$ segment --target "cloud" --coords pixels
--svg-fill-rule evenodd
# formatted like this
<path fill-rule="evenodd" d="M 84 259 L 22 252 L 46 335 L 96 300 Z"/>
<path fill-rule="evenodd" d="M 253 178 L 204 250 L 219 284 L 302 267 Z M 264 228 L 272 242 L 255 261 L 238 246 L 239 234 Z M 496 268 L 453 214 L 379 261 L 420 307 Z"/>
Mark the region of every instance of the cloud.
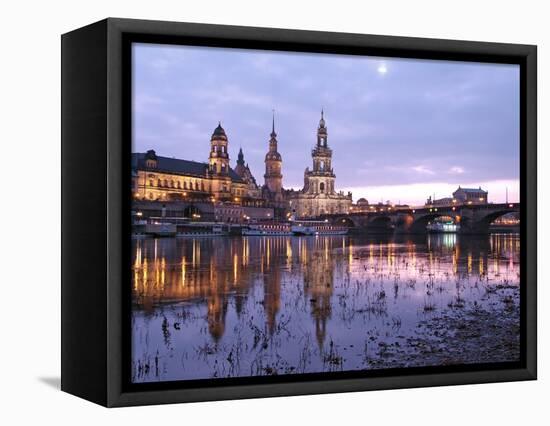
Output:
<path fill-rule="evenodd" d="M 207 102 L 218 105 L 223 104 L 231 104 L 236 105 L 240 104 L 252 106 L 257 106 L 267 108 L 274 103 L 271 97 L 248 91 L 237 85 L 227 85 L 222 87 L 210 89 L 206 88 L 197 88 L 193 94 L 199 101 Z"/>
<path fill-rule="evenodd" d="M 415 166 L 411 167 L 411 169 L 420 174 L 434 175 L 435 173 L 434 171 L 428 168 L 423 165 L 417 165 L 419 166 Z"/>
<path fill-rule="evenodd" d="M 463 174 L 465 172 L 464 168 L 458 166 L 454 166 L 450 168 L 449 171 L 450 174 Z"/>

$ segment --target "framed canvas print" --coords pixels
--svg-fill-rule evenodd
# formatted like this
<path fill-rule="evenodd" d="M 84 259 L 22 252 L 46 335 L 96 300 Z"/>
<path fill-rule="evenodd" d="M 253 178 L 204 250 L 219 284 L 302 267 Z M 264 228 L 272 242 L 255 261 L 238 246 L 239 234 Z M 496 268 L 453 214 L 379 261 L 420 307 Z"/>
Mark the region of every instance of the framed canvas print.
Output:
<path fill-rule="evenodd" d="M 62 36 L 62 390 L 107 406 L 117 406 L 536 379 L 536 46 L 116 19 L 107 19 Z"/>

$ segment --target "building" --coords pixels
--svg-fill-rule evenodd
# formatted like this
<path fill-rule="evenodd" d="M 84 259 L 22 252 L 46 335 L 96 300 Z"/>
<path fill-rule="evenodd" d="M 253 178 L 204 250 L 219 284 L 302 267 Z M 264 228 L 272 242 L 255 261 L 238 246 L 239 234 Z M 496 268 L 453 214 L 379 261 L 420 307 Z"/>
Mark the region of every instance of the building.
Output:
<path fill-rule="evenodd" d="M 265 165 L 264 184 L 262 190 L 262 194 L 264 198 L 270 201 L 278 207 L 285 207 L 284 202 L 282 179 L 283 179 L 282 170 L 282 157 L 278 151 L 278 145 L 277 136 L 275 129 L 274 117 L 273 115 L 272 130 L 269 142 L 269 148 L 264 161 Z"/>
<path fill-rule="evenodd" d="M 458 202 L 455 199 L 451 197 L 446 197 L 438 199 L 432 198 L 432 196 L 430 196 L 426 201 L 425 205 L 428 206 L 448 206 Z"/>
<path fill-rule="evenodd" d="M 355 213 L 361 213 L 368 212 L 370 207 L 368 200 L 364 198 L 359 198 L 361 199 L 358 199 L 355 205 L 352 205 L 352 211 Z"/>
<path fill-rule="evenodd" d="M 323 111 L 321 111 L 321 117 L 317 131 L 317 141 L 316 145 L 312 151 L 312 160 L 313 164 L 312 169 L 306 168 L 304 174 L 304 186 L 302 190 L 298 191 L 289 191 L 287 194 L 290 210 L 298 217 L 316 217 L 325 214 L 335 214 L 350 213 L 352 202 L 352 196 L 350 192 L 346 195 L 341 191 L 336 193 L 335 186 L 335 182 L 336 176 L 332 167 L 332 151 L 328 145 L 328 134 Z"/>
<path fill-rule="evenodd" d="M 459 186 L 457 190 L 452 194 L 457 203 L 462 204 L 488 204 L 488 191 L 482 190 L 480 186 L 478 189 L 472 188 L 463 188 Z"/>
<path fill-rule="evenodd" d="M 244 205 L 261 205 L 261 194 L 249 169 L 245 166 L 241 150 L 237 166 L 240 174 L 231 168 L 228 150 L 228 138 L 220 122 L 211 136 L 208 162 L 198 162 L 159 156 L 152 150 L 142 153 L 132 153 L 132 186 L 135 199 L 153 201 L 190 201 L 233 202 Z"/>
<path fill-rule="evenodd" d="M 249 167 L 248 163 L 245 164 L 242 148 L 240 148 L 238 155 L 237 164 L 234 170 L 237 175 L 246 183 L 247 189 L 247 194 L 248 198 L 252 199 L 258 205 L 263 205 L 262 194 L 261 189 L 257 183 Z"/>

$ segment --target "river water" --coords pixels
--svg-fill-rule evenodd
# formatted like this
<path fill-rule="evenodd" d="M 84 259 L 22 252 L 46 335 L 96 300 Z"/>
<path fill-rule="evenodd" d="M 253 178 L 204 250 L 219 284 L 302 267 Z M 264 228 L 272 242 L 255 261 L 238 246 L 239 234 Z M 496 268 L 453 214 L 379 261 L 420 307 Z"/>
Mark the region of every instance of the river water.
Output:
<path fill-rule="evenodd" d="M 132 381 L 147 382 L 319 372 L 380 368 L 380 359 L 388 345 L 397 345 L 401 348 L 383 367 L 426 365 L 405 348 L 428 321 L 469 309 L 488 309 L 497 304 L 488 294 L 494 294 L 493 288 L 517 288 L 519 284 L 519 236 L 515 234 L 495 234 L 475 237 L 448 235 L 355 237 L 351 236 L 281 237 L 247 237 L 133 239 L 132 302 Z M 469 362 L 468 352 L 458 357 L 447 357 L 446 364 Z M 445 351 L 445 339 L 438 351 Z"/>

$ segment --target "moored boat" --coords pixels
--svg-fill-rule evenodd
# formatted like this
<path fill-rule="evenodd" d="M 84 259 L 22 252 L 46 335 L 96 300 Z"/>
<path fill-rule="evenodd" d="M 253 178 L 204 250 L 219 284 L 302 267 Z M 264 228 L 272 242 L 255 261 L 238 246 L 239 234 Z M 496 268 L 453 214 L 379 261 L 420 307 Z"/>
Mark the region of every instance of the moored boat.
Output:
<path fill-rule="evenodd" d="M 457 233 L 460 229 L 460 225 L 456 224 L 452 222 L 433 222 L 429 223 L 426 227 L 427 231 L 431 233 Z"/>
<path fill-rule="evenodd" d="M 242 228 L 242 236 L 291 236 L 292 234 L 290 223 L 282 222 L 283 223 L 271 222 L 269 223 L 259 223 L 251 224 L 246 227 Z"/>
<path fill-rule="evenodd" d="M 332 225 L 325 221 L 321 221 L 307 220 L 301 221 L 297 220 L 291 227 L 293 235 L 301 235 L 305 236 L 312 235 L 344 235 L 348 233 L 348 228 L 343 226 Z"/>

